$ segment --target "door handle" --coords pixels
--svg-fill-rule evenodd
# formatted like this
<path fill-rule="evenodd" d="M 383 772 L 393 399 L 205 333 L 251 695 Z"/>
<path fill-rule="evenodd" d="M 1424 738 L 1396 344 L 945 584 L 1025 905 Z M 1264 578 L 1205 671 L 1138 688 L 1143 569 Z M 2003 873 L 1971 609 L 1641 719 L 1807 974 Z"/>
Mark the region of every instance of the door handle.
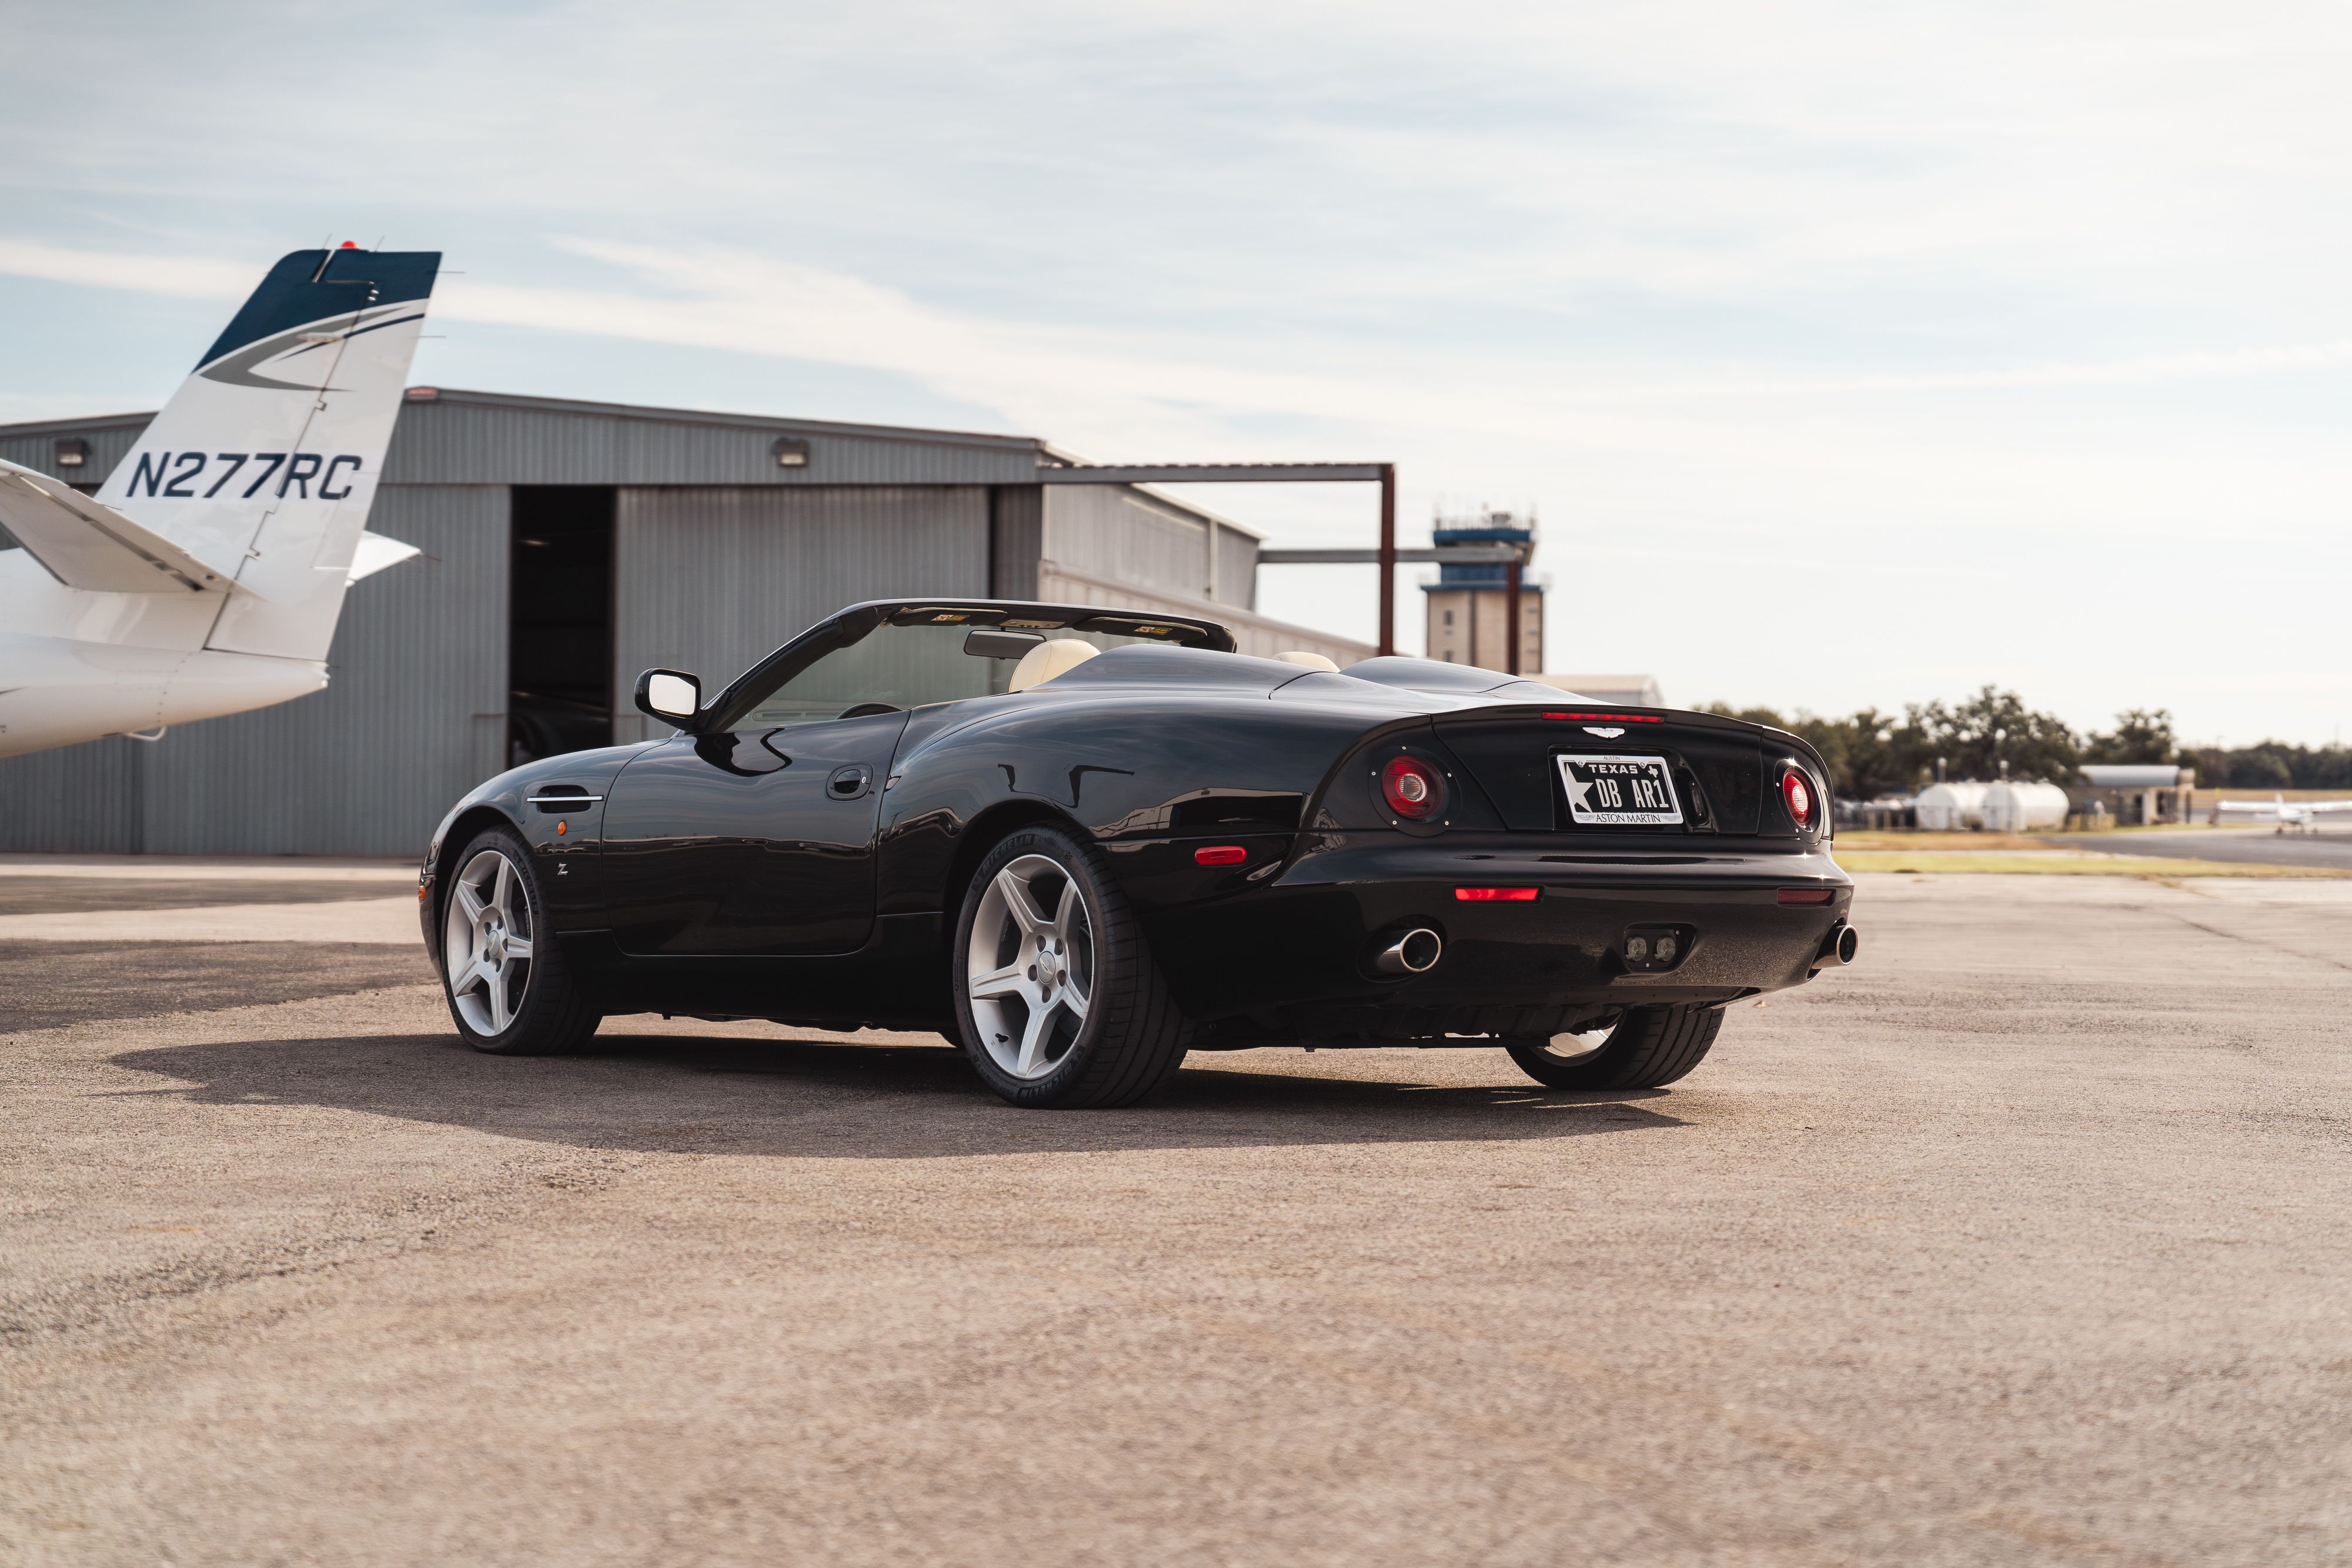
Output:
<path fill-rule="evenodd" d="M 590 794 L 575 786 L 551 786 L 543 792 L 528 797 L 529 803 L 536 805 L 541 813 L 561 813 L 581 809 L 603 801 L 604 796 Z"/>
<path fill-rule="evenodd" d="M 870 787 L 873 770 L 866 765 L 848 765 L 835 769 L 828 777 L 826 789 L 829 798 L 845 800 L 856 800 L 866 794 Z"/>

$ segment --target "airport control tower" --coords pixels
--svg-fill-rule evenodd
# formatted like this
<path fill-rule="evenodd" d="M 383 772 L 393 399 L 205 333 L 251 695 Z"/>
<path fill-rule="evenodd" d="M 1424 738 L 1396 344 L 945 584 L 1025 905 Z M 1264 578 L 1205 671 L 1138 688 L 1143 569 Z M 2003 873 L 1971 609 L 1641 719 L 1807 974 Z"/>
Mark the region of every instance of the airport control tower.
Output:
<path fill-rule="evenodd" d="M 1517 662 L 1509 659 L 1509 565 L 1499 563 L 1442 564 L 1437 578 L 1422 585 L 1426 597 L 1426 656 L 1510 673 L 1535 673 L 1544 670 L 1543 584 L 1521 571 Z M 1482 506 L 1470 512 L 1452 515 L 1441 510 L 1433 522 L 1433 541 L 1435 546 L 1509 544 L 1521 546 L 1532 556 L 1537 530 L 1533 508 L 1496 509 Z"/>

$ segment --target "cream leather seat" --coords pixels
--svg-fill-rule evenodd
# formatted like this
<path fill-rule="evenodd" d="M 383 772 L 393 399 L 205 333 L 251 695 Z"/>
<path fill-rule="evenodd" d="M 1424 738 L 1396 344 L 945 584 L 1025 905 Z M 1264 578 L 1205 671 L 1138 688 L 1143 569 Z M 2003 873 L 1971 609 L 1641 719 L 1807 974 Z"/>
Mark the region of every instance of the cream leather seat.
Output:
<path fill-rule="evenodd" d="M 1059 638 L 1046 641 L 1033 648 L 1023 657 L 1012 674 L 1008 692 L 1017 693 L 1053 679 L 1097 655 L 1099 650 L 1091 644 L 1075 638 Z"/>
<path fill-rule="evenodd" d="M 1278 661 L 1316 670 L 1338 672 L 1339 668 L 1335 662 L 1324 655 L 1311 652 L 1293 650 L 1276 653 L 1275 658 Z"/>

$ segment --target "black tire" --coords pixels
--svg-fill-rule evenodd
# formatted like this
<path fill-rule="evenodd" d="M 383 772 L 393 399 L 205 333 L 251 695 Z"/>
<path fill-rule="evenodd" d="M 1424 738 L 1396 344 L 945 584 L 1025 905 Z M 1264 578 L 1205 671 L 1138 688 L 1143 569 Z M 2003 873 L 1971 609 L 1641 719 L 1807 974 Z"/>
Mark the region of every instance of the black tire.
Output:
<path fill-rule="evenodd" d="M 1573 1090 L 1614 1091 L 1663 1087 L 1685 1076 L 1704 1059 L 1720 1030 L 1724 1013 L 1718 1008 L 1662 1006 L 1628 1009 L 1599 1048 L 1571 1056 L 1534 1041 L 1507 1046 L 1510 1056 L 1529 1076 L 1550 1087 Z"/>
<path fill-rule="evenodd" d="M 1015 831 L 989 852 L 965 891 L 949 955 L 950 982 L 962 1049 L 985 1083 L 1008 1103 L 1027 1108 L 1104 1108 L 1131 1104 L 1171 1077 L 1184 1055 L 1186 1029 L 1131 907 L 1096 848 L 1058 827 L 1036 826 Z M 1013 913 L 1002 878 L 1008 876 L 1032 896 L 1028 916 L 1047 914 L 1041 902 L 1049 898 L 1064 923 L 1031 936 Z M 975 1000 L 974 973 L 999 975 L 999 993 Z M 1076 899 L 1076 915 L 1062 911 L 1065 888 Z M 1043 1019 L 1031 1040 L 1032 1016 Z"/>
<path fill-rule="evenodd" d="M 445 877 L 440 891 L 441 973 L 446 1000 L 459 1035 L 478 1051 L 509 1055 L 553 1054 L 576 1050 L 593 1034 L 603 1019 L 568 972 L 560 946 L 544 931 L 545 899 L 532 855 L 519 836 L 509 828 L 494 827 L 477 835 L 444 862 Z M 502 859 L 509 877 L 504 905 L 478 897 L 488 858 Z M 486 915 L 497 913 L 496 934 L 463 903 L 465 891 L 476 891 Z M 527 957 L 511 955 L 505 946 L 516 935 L 530 944 Z M 476 966 L 496 956 L 499 972 L 495 978 Z"/>

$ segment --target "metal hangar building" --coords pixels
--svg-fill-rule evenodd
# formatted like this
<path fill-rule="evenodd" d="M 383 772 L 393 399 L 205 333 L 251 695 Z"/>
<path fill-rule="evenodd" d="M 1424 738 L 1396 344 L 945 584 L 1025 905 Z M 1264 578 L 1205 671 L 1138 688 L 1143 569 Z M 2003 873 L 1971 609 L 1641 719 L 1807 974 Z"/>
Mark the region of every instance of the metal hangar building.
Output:
<path fill-rule="evenodd" d="M 152 744 L 121 737 L 0 761 L 0 850 L 242 854 L 415 854 L 446 808 L 481 779 L 530 755 L 646 738 L 648 724 L 629 701 L 636 673 L 656 664 L 697 671 L 715 686 L 839 606 L 871 598 L 929 593 L 1071 601 L 1214 617 L 1252 653 L 1308 649 L 1345 664 L 1372 654 L 1371 647 L 1265 619 L 1254 612 L 1260 535 L 1137 482 L 1096 482 L 1082 464 L 1040 439 L 639 407 L 416 386 L 402 408 L 368 527 L 425 553 L 352 587 L 334 638 L 328 689 L 290 703 L 174 729 Z M 153 416 L 145 413 L 0 426 L 0 456 L 94 491 Z M 1308 464 L 1268 476 L 1320 477 Z"/>

